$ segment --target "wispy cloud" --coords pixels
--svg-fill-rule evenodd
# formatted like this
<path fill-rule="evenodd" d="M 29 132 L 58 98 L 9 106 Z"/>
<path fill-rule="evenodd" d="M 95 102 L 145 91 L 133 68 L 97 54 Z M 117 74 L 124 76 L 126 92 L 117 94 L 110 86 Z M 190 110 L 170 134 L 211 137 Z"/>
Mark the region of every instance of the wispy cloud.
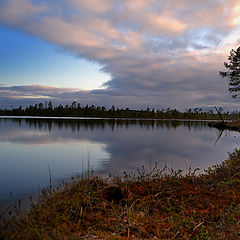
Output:
<path fill-rule="evenodd" d="M 160 1 L 154 0 L 136 0 L 132 1 L 122 0 L 113 1 L 109 0 L 67 0 L 38 2 L 27 0 L 1 0 L 0 5 L 0 22 L 6 25 L 23 31 L 46 40 L 76 55 L 101 64 L 102 70 L 110 74 L 112 78 L 106 83 L 107 89 L 89 92 L 67 89 L 48 88 L 44 90 L 39 86 L 12 88 L 8 92 L 0 87 L 1 97 L 8 98 L 19 97 L 27 98 L 28 94 L 36 98 L 47 97 L 55 99 L 72 99 L 80 97 L 86 101 L 107 104 L 110 100 L 113 104 L 138 106 L 151 105 L 149 106 L 163 105 L 179 107 L 184 106 L 221 104 L 230 105 L 225 82 L 218 79 L 218 70 L 222 69 L 222 64 L 231 48 L 235 48 L 239 42 L 240 24 L 239 19 L 240 5 L 238 0 L 180 0 L 165 0 Z"/>

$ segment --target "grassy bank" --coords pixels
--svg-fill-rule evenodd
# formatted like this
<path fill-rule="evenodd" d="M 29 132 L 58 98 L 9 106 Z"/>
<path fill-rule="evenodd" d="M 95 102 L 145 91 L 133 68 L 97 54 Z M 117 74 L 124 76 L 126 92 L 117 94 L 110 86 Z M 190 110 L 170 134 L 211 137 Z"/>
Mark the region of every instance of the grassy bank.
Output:
<path fill-rule="evenodd" d="M 205 174 L 196 177 L 194 170 L 186 176 L 181 176 L 181 171 L 168 173 L 155 169 L 151 173 L 147 174 L 142 170 L 139 177 L 126 175 L 122 178 L 103 179 L 98 177 L 83 179 L 77 179 L 70 183 L 66 184 L 57 190 L 48 189 L 44 191 L 38 203 L 33 205 L 30 211 L 20 217 L 9 220 L 2 220 L 0 224 L 0 239 L 122 239 L 240 239 L 240 150 L 230 154 L 230 158 L 221 164 L 208 169 Z"/>
<path fill-rule="evenodd" d="M 208 125 L 210 127 L 214 127 L 220 130 L 223 130 L 228 129 L 226 130 L 240 131 L 240 121 L 238 121 L 234 120 L 236 121 L 226 122 L 209 122 Z"/>

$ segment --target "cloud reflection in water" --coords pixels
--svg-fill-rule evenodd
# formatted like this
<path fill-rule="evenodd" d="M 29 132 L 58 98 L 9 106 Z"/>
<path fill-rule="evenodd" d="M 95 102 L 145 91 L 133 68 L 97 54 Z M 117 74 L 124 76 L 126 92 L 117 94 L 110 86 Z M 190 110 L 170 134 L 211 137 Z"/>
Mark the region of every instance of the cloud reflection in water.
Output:
<path fill-rule="evenodd" d="M 186 170 L 190 165 L 194 168 L 198 167 L 204 169 L 227 158 L 227 153 L 232 151 L 236 146 L 232 137 L 237 133 L 228 132 L 224 133 L 218 144 L 214 147 L 214 143 L 218 135 L 218 131 L 207 127 L 206 122 L 155 121 L 137 120 L 61 120 L 57 119 L 53 120 L 43 119 L 0 119 L 0 149 L 1 153 L 0 162 L 1 166 L 0 175 L 0 200 L 8 198 L 10 191 L 19 194 L 24 193 L 44 187 L 48 184 L 48 163 L 50 167 L 53 180 L 61 179 L 69 177 L 77 173 L 86 172 L 89 158 L 91 168 L 95 173 L 108 175 L 109 173 L 121 175 L 125 171 L 135 171 L 143 165 L 150 170 L 156 161 L 161 168 L 166 164 L 176 170 L 180 168 Z"/>

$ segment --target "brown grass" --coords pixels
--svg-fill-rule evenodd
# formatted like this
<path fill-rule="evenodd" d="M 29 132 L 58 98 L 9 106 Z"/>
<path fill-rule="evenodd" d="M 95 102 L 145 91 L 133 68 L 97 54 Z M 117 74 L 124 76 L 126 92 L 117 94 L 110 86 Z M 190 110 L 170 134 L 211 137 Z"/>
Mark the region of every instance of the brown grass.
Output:
<path fill-rule="evenodd" d="M 240 239 L 240 151 L 236 150 L 229 159 L 219 165 L 208 169 L 204 175 L 196 176 L 192 171 L 186 176 L 181 176 L 181 172 L 173 172 L 169 174 L 155 169 L 147 175 L 143 170 L 138 178 L 127 174 L 123 178 L 117 177 L 106 180 L 99 177 L 93 177 L 86 179 L 77 179 L 57 190 L 45 190 L 37 204 L 33 205 L 30 211 L 19 217 L 8 220 L 2 220 L 0 224 L 0 239 L 79 239 Z"/>
<path fill-rule="evenodd" d="M 221 122 L 208 122 L 208 124 L 206 124 L 210 127 L 213 127 L 218 129 L 220 130 L 224 130 L 228 129 L 226 130 L 240 131 L 240 123 L 239 119 L 238 121 L 234 120 L 236 121 L 224 122 L 225 123 Z"/>

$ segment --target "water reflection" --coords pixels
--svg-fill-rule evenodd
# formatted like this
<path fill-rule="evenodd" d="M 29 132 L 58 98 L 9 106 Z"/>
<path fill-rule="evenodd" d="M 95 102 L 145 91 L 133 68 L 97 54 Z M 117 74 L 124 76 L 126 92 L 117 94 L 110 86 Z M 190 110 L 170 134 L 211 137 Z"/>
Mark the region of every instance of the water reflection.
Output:
<path fill-rule="evenodd" d="M 134 119 L 72 119 L 68 118 L 63 120 L 58 118 L 57 119 L 35 118 L 0 118 L 0 124 L 8 123 L 12 123 L 20 128 L 23 126 L 43 130 L 47 130 L 51 131 L 52 127 L 57 128 L 60 130 L 63 128 L 70 129 L 75 132 L 80 130 L 82 128 L 90 129 L 94 130 L 96 128 L 110 128 L 113 130 L 119 127 L 123 127 L 128 128 L 129 126 L 133 126 L 146 127 L 147 129 L 152 128 L 152 129 L 156 128 L 160 128 L 175 129 L 180 126 L 184 126 L 189 129 L 197 129 L 208 126 L 206 121 L 191 121 L 169 120 L 156 120 Z"/>
<path fill-rule="evenodd" d="M 143 165 L 150 169 L 157 161 L 160 168 L 166 164 L 170 167 L 176 169 L 186 169 L 191 165 L 193 168 L 198 167 L 202 169 L 206 168 L 214 164 L 219 163 L 227 157 L 227 153 L 232 151 L 237 145 L 234 141 L 236 133 L 225 131 L 215 147 L 214 145 L 219 133 L 216 129 L 207 128 L 207 122 L 171 121 L 125 120 L 81 119 L 67 119 L 63 120 L 57 119 L 12 119 L 4 118 L 0 120 L 0 129 L 1 133 L 0 138 L 0 162 L 1 166 L 0 173 L 0 202 L 6 200 L 12 191 L 15 195 L 38 190 L 47 185 L 49 176 L 48 165 L 50 166 L 52 178 L 56 180 L 66 178 L 77 173 L 84 175 L 89 167 L 99 174 L 117 174 L 121 175 L 124 171 L 134 171 Z"/>

